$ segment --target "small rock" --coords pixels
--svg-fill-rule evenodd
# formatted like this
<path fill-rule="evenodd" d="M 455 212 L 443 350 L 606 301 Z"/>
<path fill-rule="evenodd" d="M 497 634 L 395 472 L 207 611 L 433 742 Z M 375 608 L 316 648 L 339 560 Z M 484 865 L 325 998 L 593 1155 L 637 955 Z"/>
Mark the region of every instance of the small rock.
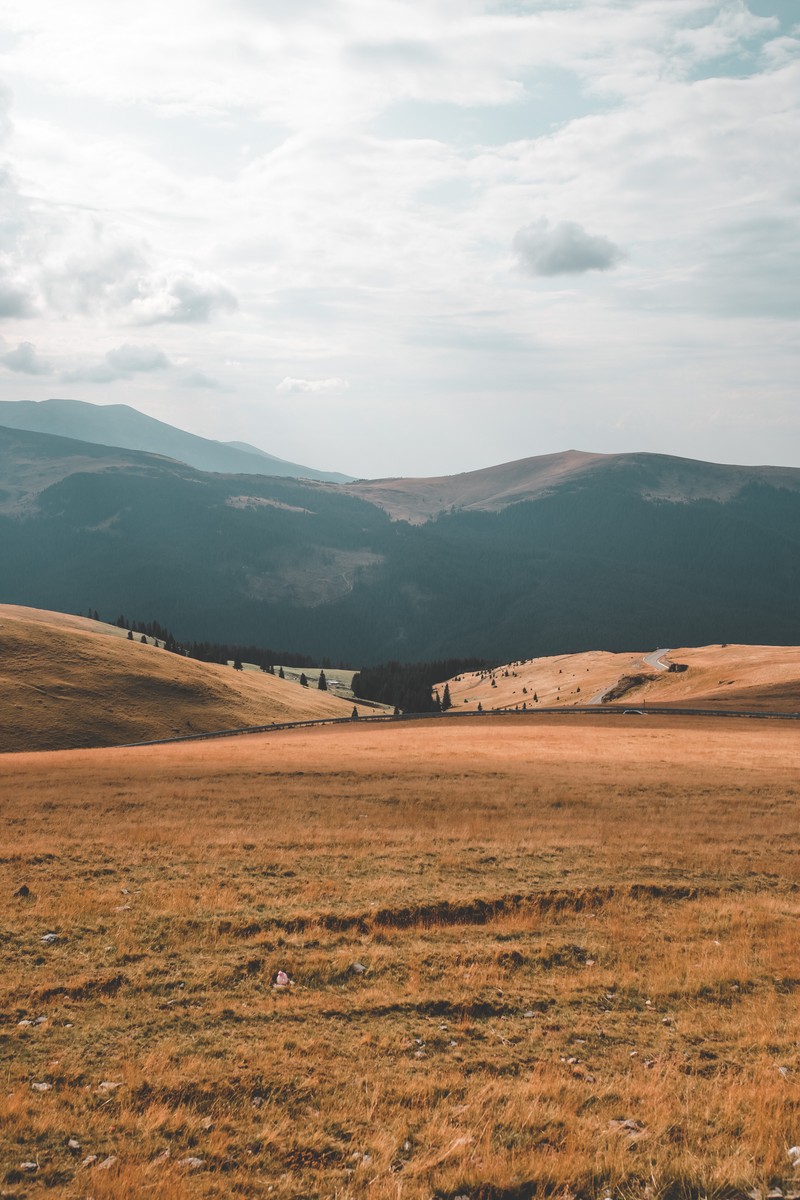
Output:
<path fill-rule="evenodd" d="M 97 1169 L 100 1170 L 108 1170 L 112 1168 L 117 1161 L 117 1156 L 107 1156 L 103 1161 L 99 1163 Z"/>
<path fill-rule="evenodd" d="M 524 1018 L 533 1018 L 536 1016 L 536 1012 L 533 1010 L 528 1010 L 523 1013 Z"/>
<path fill-rule="evenodd" d="M 357 961 L 352 964 L 349 969 L 353 973 L 359 975 L 365 973 L 367 969 L 362 963 Z"/>
<path fill-rule="evenodd" d="M 105 1093 L 111 1092 L 124 1085 L 120 1082 L 110 1081 L 103 1081 L 98 1086 L 98 1090 Z"/>
<path fill-rule="evenodd" d="M 47 1017 L 41 1015 L 35 1019 L 33 1023 L 36 1026 L 40 1026 L 47 1023 Z"/>
<path fill-rule="evenodd" d="M 120 890 L 122 895 L 129 895 L 130 893 L 128 888 L 123 886 Z"/>
<path fill-rule="evenodd" d="M 205 1164 L 205 1160 L 197 1157 L 188 1157 L 178 1161 L 179 1165 L 187 1167 L 191 1170 L 196 1170 L 202 1168 Z"/>
<path fill-rule="evenodd" d="M 662 1020 L 662 1025 L 666 1026 L 670 1026 L 674 1023 L 672 1017 L 663 1017 Z"/>
<path fill-rule="evenodd" d="M 273 987 L 276 988 L 285 988 L 290 986 L 293 982 L 285 971 L 279 969 Z"/>
<path fill-rule="evenodd" d="M 81 1145 L 79 1141 L 74 1138 L 70 1138 L 67 1144 L 69 1150 L 76 1152 L 80 1151 Z"/>
<path fill-rule="evenodd" d="M 52 1089 L 52 1085 L 47 1082 L 35 1082 L 31 1084 L 32 1090 L 40 1093 L 44 1093 Z"/>
<path fill-rule="evenodd" d="M 92 1154 L 85 1157 L 82 1162 L 82 1166 L 86 1168 L 91 1166 L 97 1162 L 97 1155 Z"/>
<path fill-rule="evenodd" d="M 789 1148 L 787 1154 L 794 1168 L 800 1167 L 800 1145 L 796 1145 Z"/>
<path fill-rule="evenodd" d="M 201 1127 L 204 1131 L 208 1132 L 212 1130 L 214 1126 L 213 1118 L 209 1117 L 205 1117 L 201 1123 Z"/>
<path fill-rule="evenodd" d="M 24 1171 L 32 1173 L 38 1170 L 38 1163 L 30 1161 L 20 1163 L 20 1169 Z"/>
<path fill-rule="evenodd" d="M 418 1059 L 423 1059 L 427 1058 L 427 1053 L 423 1050 L 416 1050 L 414 1057 Z"/>
<path fill-rule="evenodd" d="M 787 1067 L 782 1065 L 778 1065 L 777 1069 L 780 1075 L 784 1078 L 789 1078 L 791 1074 L 791 1070 Z"/>
<path fill-rule="evenodd" d="M 596 960 L 592 959 L 586 959 L 585 961 L 585 965 L 589 967 L 594 966 L 596 962 Z"/>
<path fill-rule="evenodd" d="M 121 912 L 130 910 L 131 906 L 130 904 L 124 904 L 113 907 L 115 912 Z"/>
<path fill-rule="evenodd" d="M 33 1021 L 29 1019 L 23 1019 L 18 1022 L 18 1027 L 28 1027 L 33 1025 Z"/>
<path fill-rule="evenodd" d="M 51 945 L 58 940 L 58 934 L 52 932 L 48 932 L 40 937 L 40 941 L 46 945 Z"/>

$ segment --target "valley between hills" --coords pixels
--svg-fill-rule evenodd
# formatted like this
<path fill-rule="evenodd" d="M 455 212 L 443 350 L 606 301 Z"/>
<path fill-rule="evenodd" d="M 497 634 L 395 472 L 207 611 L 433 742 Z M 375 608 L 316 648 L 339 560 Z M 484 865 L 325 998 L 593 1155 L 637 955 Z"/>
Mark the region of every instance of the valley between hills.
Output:
<path fill-rule="evenodd" d="M 727 467 L 652 456 L 555 455 L 444 479 L 352 482 L 249 473 L 254 447 L 241 447 L 243 471 L 202 469 L 154 450 L 7 427 L 0 443 L 0 1197 L 108 1200 L 329 1200 L 796 1200 L 800 1195 L 800 1018 L 798 969 L 800 778 L 800 471 Z M 188 642 L 288 647 L 298 666 L 189 658 L 175 639 L 73 613 L 97 608 L 167 625 Z M 394 720 L 394 705 L 350 690 L 397 668 L 451 704 L 434 717 Z M 163 435 L 126 412 L 103 416 L 132 440 Z M 216 739 L 143 744 L 246 727 L 266 730 Z M 92 430 L 91 411 L 59 408 L 60 417 Z M 180 443 L 183 454 L 222 455 L 215 444 Z"/>

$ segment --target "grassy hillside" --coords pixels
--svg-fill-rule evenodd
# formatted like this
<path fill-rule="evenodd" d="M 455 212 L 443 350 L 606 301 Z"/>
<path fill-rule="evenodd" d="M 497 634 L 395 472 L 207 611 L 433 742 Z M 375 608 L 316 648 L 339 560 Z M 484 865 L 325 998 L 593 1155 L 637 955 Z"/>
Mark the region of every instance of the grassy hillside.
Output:
<path fill-rule="evenodd" d="M 437 685 L 441 694 L 447 681 L 454 710 L 474 711 L 480 703 L 483 709 L 556 706 L 577 707 L 601 702 L 615 689 L 621 693 L 612 699 L 624 705 L 663 705 L 685 707 L 800 712 L 800 646 L 713 645 L 702 647 L 671 649 L 659 660 L 666 664 L 684 664 L 687 670 L 673 674 L 646 660 L 642 651 L 617 654 L 597 651 L 516 661 L 482 672 L 468 672 Z"/>
<path fill-rule="evenodd" d="M 0 609 L 0 751 L 35 750 L 106 746 L 246 726 L 322 717 L 347 717 L 352 711 L 352 702 L 259 672 L 235 672 L 229 667 L 196 662 L 126 638 L 124 631 L 81 618 L 2 605 Z"/>
<path fill-rule="evenodd" d="M 788 1154 L 800 1130 L 798 967 L 800 740 L 790 722 L 592 717 L 576 722 L 557 717 L 343 726 L 149 749 L 2 756 L 0 887 L 0 1188 L 12 1196 L 107 1200 L 457 1200 L 735 1200 L 796 1195 L 800 1178 Z M 279 970 L 295 982 L 275 989 Z"/>

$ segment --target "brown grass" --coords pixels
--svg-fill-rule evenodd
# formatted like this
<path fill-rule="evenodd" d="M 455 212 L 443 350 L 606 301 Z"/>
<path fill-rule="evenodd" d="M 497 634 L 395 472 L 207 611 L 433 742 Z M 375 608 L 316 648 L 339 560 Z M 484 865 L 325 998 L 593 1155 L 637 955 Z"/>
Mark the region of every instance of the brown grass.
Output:
<path fill-rule="evenodd" d="M 652 705 L 788 712 L 800 712 L 800 646 L 713 645 L 702 647 L 672 649 L 663 657 L 666 663 L 686 664 L 688 671 L 677 674 L 659 671 L 642 660 L 647 651 L 619 653 L 593 651 L 513 662 L 488 672 L 470 672 L 448 682 L 455 709 L 475 710 L 480 702 L 484 710 L 507 707 L 578 707 L 598 701 L 606 694 L 614 698 L 619 681 L 641 676 L 643 681 L 636 687 L 625 686 L 623 703 L 627 706 Z"/>
<path fill-rule="evenodd" d="M 256 671 L 234 672 L 230 667 L 196 662 L 128 638 L 125 631 L 80 617 L 0 605 L 0 751 L 31 749 L 39 750 L 123 744 L 254 725 L 351 715 L 352 702 Z"/>
<path fill-rule="evenodd" d="M 798 970 L 798 819 L 800 738 L 789 723 L 552 717 L 324 729 L 152 749 L 9 755 L 0 760 L 3 954 L 0 1011 L 0 1186 L 7 1196 L 356 1198 L 595 1196 L 668 1198 L 741 1195 L 756 1186 L 795 1186 L 786 1149 L 800 1141 Z M 281 968 L 296 982 L 284 992 L 270 986 Z"/>

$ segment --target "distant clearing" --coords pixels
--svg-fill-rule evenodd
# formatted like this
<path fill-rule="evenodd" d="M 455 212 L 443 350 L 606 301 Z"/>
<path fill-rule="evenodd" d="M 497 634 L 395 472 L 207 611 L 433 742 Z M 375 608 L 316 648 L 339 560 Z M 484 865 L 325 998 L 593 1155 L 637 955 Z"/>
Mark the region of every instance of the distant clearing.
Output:
<path fill-rule="evenodd" d="M 140 634 L 129 642 L 126 630 L 66 614 L 0 605 L 0 750 L 36 750 L 115 745 L 248 726 L 308 719 L 350 716 L 353 704 L 333 695 L 258 671 L 235 671 L 230 667 L 198 662 L 140 642 Z"/>
<path fill-rule="evenodd" d="M 0 761 L 0 919 L 4 925 L 0 956 L 0 1183 L 8 1195 L 105 1200 L 200 1200 L 236 1196 L 357 1200 L 696 1199 L 796 1194 L 800 1180 L 787 1151 L 800 1141 L 800 1020 L 797 934 L 800 915 L 800 738 L 793 722 L 600 716 L 574 721 L 557 716 L 334 727 L 179 746 L 4 756 Z M 271 986 L 282 969 L 294 982 L 282 990 Z"/>
<path fill-rule="evenodd" d="M 671 649 L 663 655 L 663 664 L 683 664 L 689 669 L 675 674 L 645 661 L 648 652 L 619 654 L 597 651 L 512 662 L 489 672 L 468 673 L 448 682 L 454 710 L 475 710 L 480 702 L 483 708 L 574 706 L 598 703 L 608 694 L 624 705 L 664 705 L 686 707 L 793 712 L 800 712 L 800 646 L 711 645 L 703 647 Z M 621 693 L 616 685 L 625 680 Z M 444 681 L 437 686 L 443 693 Z"/>

